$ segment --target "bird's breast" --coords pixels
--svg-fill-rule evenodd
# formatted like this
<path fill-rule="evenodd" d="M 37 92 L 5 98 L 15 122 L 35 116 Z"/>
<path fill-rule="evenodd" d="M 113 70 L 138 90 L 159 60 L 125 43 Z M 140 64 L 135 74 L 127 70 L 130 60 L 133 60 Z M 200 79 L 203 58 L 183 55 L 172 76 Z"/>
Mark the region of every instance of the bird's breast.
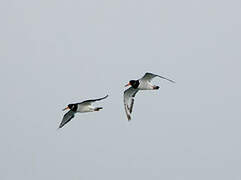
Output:
<path fill-rule="evenodd" d="M 78 112 L 84 113 L 85 112 L 92 112 L 93 110 L 94 109 L 90 106 L 83 105 L 79 105 L 77 111 Z"/>
<path fill-rule="evenodd" d="M 140 83 L 138 87 L 139 90 L 153 90 L 153 85 L 150 83 L 146 81 L 140 81 Z"/>

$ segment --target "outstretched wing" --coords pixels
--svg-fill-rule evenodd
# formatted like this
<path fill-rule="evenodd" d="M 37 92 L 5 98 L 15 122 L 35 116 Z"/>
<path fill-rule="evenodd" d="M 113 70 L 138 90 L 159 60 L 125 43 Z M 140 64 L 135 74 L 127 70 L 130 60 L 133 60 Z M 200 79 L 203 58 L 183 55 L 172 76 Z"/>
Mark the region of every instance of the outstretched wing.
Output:
<path fill-rule="evenodd" d="M 108 95 L 105 95 L 107 96 L 97 99 L 87 100 L 80 103 L 77 104 L 91 105 L 93 102 L 102 100 L 108 97 Z"/>
<path fill-rule="evenodd" d="M 125 89 L 124 96 L 124 103 L 125 111 L 129 122 L 131 119 L 131 115 L 133 108 L 134 102 L 134 98 L 136 94 L 138 91 L 138 89 L 133 89 L 135 88 L 132 87 L 128 88 L 126 91 Z"/>
<path fill-rule="evenodd" d="M 167 80 L 173 83 L 174 83 L 176 82 L 172 80 L 162 76 L 151 73 L 145 73 L 145 74 L 141 79 L 145 81 L 149 81 L 150 82 L 153 78 L 158 77 L 162 78 L 163 79 Z"/>
<path fill-rule="evenodd" d="M 67 112 L 64 116 L 59 126 L 59 128 L 61 128 L 66 124 L 73 118 L 74 118 L 74 115 L 76 113 L 71 110 Z"/>

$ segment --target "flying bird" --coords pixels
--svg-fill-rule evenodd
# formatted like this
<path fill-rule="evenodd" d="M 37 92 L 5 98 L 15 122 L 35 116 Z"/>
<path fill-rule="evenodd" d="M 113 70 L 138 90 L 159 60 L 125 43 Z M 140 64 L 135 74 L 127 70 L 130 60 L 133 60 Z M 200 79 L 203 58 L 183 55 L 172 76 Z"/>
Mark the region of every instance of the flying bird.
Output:
<path fill-rule="evenodd" d="M 97 99 L 88 100 L 78 103 L 72 104 L 68 104 L 68 106 L 67 107 L 63 109 L 63 111 L 68 110 L 69 110 L 64 116 L 59 126 L 59 128 L 61 128 L 66 124 L 73 118 L 74 118 L 75 114 L 78 113 L 91 112 L 98 111 L 104 108 L 102 107 L 96 107 L 92 106 L 92 103 L 102 100 L 108 97 L 108 95 L 105 96 L 105 97 Z"/>
<path fill-rule="evenodd" d="M 131 115 L 133 108 L 134 102 L 134 98 L 136 94 L 139 90 L 155 90 L 159 89 L 159 86 L 158 86 L 151 84 L 152 79 L 156 77 L 158 77 L 169 81 L 173 83 L 175 83 L 173 80 L 166 78 L 162 76 L 151 73 L 145 73 L 145 75 L 141 78 L 137 80 L 130 80 L 129 83 L 124 87 L 130 86 L 132 86 L 131 87 L 124 91 L 124 105 L 125 111 L 129 122 L 131 119 Z"/>

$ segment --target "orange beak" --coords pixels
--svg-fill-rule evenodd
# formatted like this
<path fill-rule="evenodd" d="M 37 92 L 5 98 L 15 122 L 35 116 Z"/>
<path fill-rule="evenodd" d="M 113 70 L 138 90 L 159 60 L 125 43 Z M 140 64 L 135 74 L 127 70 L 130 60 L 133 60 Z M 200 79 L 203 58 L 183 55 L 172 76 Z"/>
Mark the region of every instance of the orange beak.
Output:
<path fill-rule="evenodd" d="M 130 82 L 124 86 L 126 87 L 130 85 L 131 85 Z"/>
<path fill-rule="evenodd" d="M 70 109 L 68 106 L 61 111 L 64 111 Z"/>

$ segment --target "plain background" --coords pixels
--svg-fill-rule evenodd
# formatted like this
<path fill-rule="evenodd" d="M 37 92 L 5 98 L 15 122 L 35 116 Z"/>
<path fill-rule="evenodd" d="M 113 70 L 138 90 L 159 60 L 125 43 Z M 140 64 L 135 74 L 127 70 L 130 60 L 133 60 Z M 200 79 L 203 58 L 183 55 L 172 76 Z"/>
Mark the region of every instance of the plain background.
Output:
<path fill-rule="evenodd" d="M 0 171 L 0 180 L 24 179 L 29 180 L 55 179 L 62 180 L 68 179 L 75 180 L 131 180 L 135 179 L 142 180 L 204 180 L 241 180 L 241 113 L 240 109 L 241 103 L 241 33 L 241 0 L 172 0 L 166 1 L 150 0 L 146 1 L 140 0 L 43 0 L 39 1 L 23 0 L 1 0 L 0 5 L 0 78 L 1 84 Z M 174 84 L 157 78 L 152 82 L 162 87 L 157 91 L 148 91 L 137 93 L 132 120 L 129 124 L 124 112 L 123 101 L 124 85 L 131 79 L 138 79 L 146 72 L 153 72 L 172 79 L 178 83 Z M 61 130 L 56 130 L 64 114 L 61 110 L 69 103 L 82 101 L 91 98 L 99 98 L 109 93 L 109 98 L 95 104 L 104 107 L 102 111 L 95 113 L 79 114 Z"/>

